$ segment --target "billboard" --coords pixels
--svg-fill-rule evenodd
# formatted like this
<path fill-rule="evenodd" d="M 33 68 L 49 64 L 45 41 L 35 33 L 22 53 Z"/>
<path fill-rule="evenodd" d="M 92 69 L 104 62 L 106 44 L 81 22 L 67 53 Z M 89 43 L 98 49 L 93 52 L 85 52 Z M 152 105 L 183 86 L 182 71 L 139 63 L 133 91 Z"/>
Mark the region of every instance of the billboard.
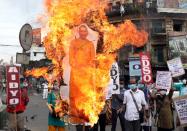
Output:
<path fill-rule="evenodd" d="M 41 28 L 37 28 L 32 30 L 33 36 L 33 45 L 35 45 L 39 46 L 41 43 Z"/>
<path fill-rule="evenodd" d="M 187 9 L 187 0 L 157 0 L 157 7 L 160 8 L 172 8 L 183 9 Z"/>
<path fill-rule="evenodd" d="M 169 43 L 170 57 L 172 58 L 181 57 L 181 58 L 184 68 L 187 68 L 187 39 L 186 35 L 183 35 L 179 36 L 170 36 L 169 39 Z"/>

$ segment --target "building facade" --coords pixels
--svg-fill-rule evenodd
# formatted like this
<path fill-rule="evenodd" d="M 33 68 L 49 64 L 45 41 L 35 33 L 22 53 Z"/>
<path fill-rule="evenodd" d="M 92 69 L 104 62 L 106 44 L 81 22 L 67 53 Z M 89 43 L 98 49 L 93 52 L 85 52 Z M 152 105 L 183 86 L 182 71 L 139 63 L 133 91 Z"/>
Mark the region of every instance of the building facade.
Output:
<path fill-rule="evenodd" d="M 151 60 L 153 71 L 154 77 L 156 74 L 156 70 L 168 70 L 166 62 L 170 59 L 180 56 L 185 68 L 187 61 L 187 28 L 187 1 L 185 0 L 177 1 L 179 0 L 130 0 L 124 1 L 114 0 L 110 0 L 109 3 L 110 9 L 107 13 L 110 22 L 116 24 L 120 23 L 127 19 L 129 19 L 136 25 L 138 29 L 143 29 L 147 31 L 149 35 L 149 39 L 147 43 L 144 47 L 138 48 L 130 46 L 126 46 L 121 49 L 119 53 L 120 57 L 119 56 L 119 61 L 121 69 L 121 73 L 124 77 L 124 75 L 129 75 L 128 72 L 129 63 L 128 58 L 138 53 L 143 51 L 147 51 L 151 53 Z M 125 10 L 122 12 L 121 7 Z"/>

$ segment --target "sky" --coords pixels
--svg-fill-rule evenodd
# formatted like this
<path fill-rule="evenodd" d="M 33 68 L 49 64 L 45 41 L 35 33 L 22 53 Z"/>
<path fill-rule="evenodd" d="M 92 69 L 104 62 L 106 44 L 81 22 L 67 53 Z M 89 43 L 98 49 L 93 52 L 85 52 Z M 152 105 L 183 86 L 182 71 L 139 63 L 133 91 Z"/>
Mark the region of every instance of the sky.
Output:
<path fill-rule="evenodd" d="M 22 49 L 19 42 L 19 32 L 21 28 L 25 23 L 29 23 L 34 28 L 38 27 L 38 25 L 36 21 L 37 20 L 37 16 L 41 15 L 44 11 L 43 2 L 43 0 L 0 0 L 0 59 L 4 59 L 4 61 L 9 62 L 12 55 L 14 59 L 14 63 L 16 60 L 16 52 L 22 53 Z M 2 46 L 2 44 L 5 45 L 15 45 L 13 46 Z"/>

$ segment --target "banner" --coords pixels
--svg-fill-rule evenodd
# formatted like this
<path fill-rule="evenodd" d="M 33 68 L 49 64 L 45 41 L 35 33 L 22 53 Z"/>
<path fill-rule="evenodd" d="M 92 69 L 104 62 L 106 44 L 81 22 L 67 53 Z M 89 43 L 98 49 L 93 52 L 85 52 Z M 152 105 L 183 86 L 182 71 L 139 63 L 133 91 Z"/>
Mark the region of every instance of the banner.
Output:
<path fill-rule="evenodd" d="M 152 76 L 152 72 L 150 60 L 150 55 L 147 51 L 147 53 L 141 53 L 139 54 L 140 56 L 141 69 L 142 79 L 142 83 L 147 84 L 149 84 L 153 82 Z"/>
<path fill-rule="evenodd" d="M 110 90 L 111 88 L 111 93 L 114 94 L 120 94 L 120 90 L 119 75 L 119 70 L 117 62 L 114 62 L 112 65 L 112 67 L 110 71 L 110 81 L 108 86 Z"/>
<path fill-rule="evenodd" d="M 182 126 L 187 126 L 187 95 L 183 96 L 182 96 L 175 98 L 173 98 L 173 99 L 177 113 L 179 118 L 180 124 Z"/>
<path fill-rule="evenodd" d="M 130 57 L 129 60 L 129 75 L 132 76 L 141 76 L 141 67 L 139 58 L 135 57 Z"/>
<path fill-rule="evenodd" d="M 180 76 L 184 74 L 185 74 L 185 73 L 181 60 L 181 58 L 179 57 L 168 61 L 167 62 L 168 67 L 171 72 L 173 78 L 174 77 Z"/>
<path fill-rule="evenodd" d="M 21 99 L 20 88 L 20 78 L 19 80 L 20 67 L 16 66 L 8 66 L 6 67 L 6 71 L 7 85 L 6 83 L 7 87 L 7 105 L 15 105 L 19 104 Z"/>
<path fill-rule="evenodd" d="M 156 82 L 156 88 L 159 89 L 170 89 L 171 87 L 172 77 L 171 76 L 171 72 L 167 71 L 157 71 Z"/>

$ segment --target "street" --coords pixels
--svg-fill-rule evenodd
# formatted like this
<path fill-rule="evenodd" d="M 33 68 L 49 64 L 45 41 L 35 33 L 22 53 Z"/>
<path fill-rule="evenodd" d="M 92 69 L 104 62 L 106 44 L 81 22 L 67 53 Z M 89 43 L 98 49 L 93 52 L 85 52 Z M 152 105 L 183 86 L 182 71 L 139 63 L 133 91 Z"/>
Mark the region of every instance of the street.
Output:
<path fill-rule="evenodd" d="M 27 109 L 25 113 L 27 117 L 27 121 L 26 124 L 27 128 L 33 131 L 47 131 L 47 127 L 48 127 L 47 123 L 48 119 L 48 110 L 46 104 L 47 100 L 43 100 L 41 94 L 34 93 L 33 95 L 30 95 L 30 101 L 28 105 Z M 67 131 L 75 131 L 75 126 L 69 125 L 67 125 L 66 130 Z M 119 119 L 118 118 L 118 122 L 116 131 L 121 131 Z M 109 125 L 106 127 L 106 131 L 110 131 L 111 127 L 111 125 Z M 183 131 L 183 129 L 179 128 L 178 128 L 174 130 L 177 131 Z M 157 128 L 153 127 L 153 131 L 156 131 L 156 129 Z"/>

